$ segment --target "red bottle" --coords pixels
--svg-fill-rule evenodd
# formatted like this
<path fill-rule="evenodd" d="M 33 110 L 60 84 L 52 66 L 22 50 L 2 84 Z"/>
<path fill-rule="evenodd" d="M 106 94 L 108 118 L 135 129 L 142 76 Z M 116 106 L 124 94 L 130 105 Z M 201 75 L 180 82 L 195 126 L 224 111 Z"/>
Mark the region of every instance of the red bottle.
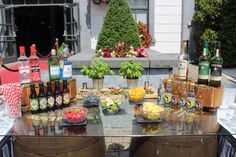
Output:
<path fill-rule="evenodd" d="M 39 62 L 40 62 L 39 58 L 36 54 L 37 50 L 36 52 L 36 47 L 37 46 L 34 45 L 30 46 L 31 57 L 30 55 L 29 59 L 31 70 L 31 81 L 36 83 L 40 81 L 41 80 L 40 71 Z"/>

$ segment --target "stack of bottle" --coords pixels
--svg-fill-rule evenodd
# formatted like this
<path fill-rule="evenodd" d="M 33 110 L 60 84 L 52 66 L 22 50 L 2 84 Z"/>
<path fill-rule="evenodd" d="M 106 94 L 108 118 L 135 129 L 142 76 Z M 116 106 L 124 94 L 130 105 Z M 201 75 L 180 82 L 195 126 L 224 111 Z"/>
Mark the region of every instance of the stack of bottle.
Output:
<path fill-rule="evenodd" d="M 47 90 L 45 91 L 44 85 L 41 81 L 39 84 L 39 91 L 37 95 L 35 84 L 32 83 L 30 86 L 30 90 L 31 92 L 29 102 L 30 100 L 30 109 L 33 114 L 40 113 L 49 112 L 47 111 L 52 111 L 66 107 L 68 107 L 70 104 L 70 95 L 69 90 L 67 86 L 67 80 L 63 80 L 63 87 L 61 91 L 60 89 L 60 85 L 58 80 L 54 81 L 55 86 L 53 92 L 52 86 L 52 82 L 50 81 L 47 82 Z"/>
<path fill-rule="evenodd" d="M 191 113 L 195 113 L 197 114 L 202 112 L 204 100 L 201 89 L 205 86 L 201 85 L 196 86 L 196 84 L 192 82 L 190 83 L 185 81 L 181 81 L 177 79 L 168 79 L 166 83 L 166 88 L 162 81 L 160 81 L 160 85 L 158 89 L 158 104 L 162 105 L 165 107 L 169 107 L 173 109 L 181 109 Z"/>

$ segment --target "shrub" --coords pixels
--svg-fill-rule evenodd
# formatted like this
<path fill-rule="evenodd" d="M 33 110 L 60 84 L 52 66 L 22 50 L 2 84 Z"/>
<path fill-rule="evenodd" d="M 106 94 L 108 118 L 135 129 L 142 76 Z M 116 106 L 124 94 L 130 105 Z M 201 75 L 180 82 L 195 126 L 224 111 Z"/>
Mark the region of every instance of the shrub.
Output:
<path fill-rule="evenodd" d="M 123 42 L 125 43 L 125 49 L 128 50 L 130 45 L 131 45 L 135 48 L 140 48 L 141 46 L 138 29 L 136 25 L 136 23 L 131 13 L 127 0 L 110 0 L 108 10 L 105 17 L 104 16 L 104 21 L 102 29 L 98 39 L 96 50 L 98 51 L 98 50 L 106 48 L 112 51 L 115 50 L 115 46 Z"/>

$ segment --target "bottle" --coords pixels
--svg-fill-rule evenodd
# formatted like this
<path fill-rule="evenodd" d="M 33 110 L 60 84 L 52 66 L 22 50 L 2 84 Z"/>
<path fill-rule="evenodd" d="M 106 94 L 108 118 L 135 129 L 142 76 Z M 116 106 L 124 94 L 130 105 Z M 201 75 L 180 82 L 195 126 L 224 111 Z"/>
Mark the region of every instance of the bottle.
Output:
<path fill-rule="evenodd" d="M 165 92 L 164 86 L 161 78 L 160 81 L 158 89 L 157 103 L 160 105 L 163 105 L 164 104 L 163 97 L 163 96 Z"/>
<path fill-rule="evenodd" d="M 195 108 L 194 106 L 195 112 L 196 114 L 200 114 L 201 113 L 203 109 L 204 101 L 203 94 L 206 94 L 204 88 L 206 88 L 205 85 L 198 85 L 197 88 L 195 99 Z"/>
<path fill-rule="evenodd" d="M 62 96 L 60 94 L 60 89 L 59 82 L 57 79 L 55 82 L 54 98 L 55 99 L 54 108 L 57 109 L 61 108 L 62 104 Z"/>
<path fill-rule="evenodd" d="M 72 64 L 69 60 L 68 62 L 67 54 L 65 52 L 63 57 L 64 57 L 63 75 L 63 80 L 66 79 L 67 80 L 72 78 Z"/>
<path fill-rule="evenodd" d="M 47 106 L 49 110 L 53 110 L 55 101 L 54 96 L 52 92 L 51 82 L 49 80 L 47 83 L 47 91 L 46 95 L 47 101 Z"/>
<path fill-rule="evenodd" d="M 32 84 L 30 86 L 31 91 L 30 96 L 30 109 L 32 114 L 35 114 L 41 112 L 39 111 L 40 107 L 39 109 L 39 104 L 38 97 L 35 90 L 35 86 L 36 85 Z"/>
<path fill-rule="evenodd" d="M 30 66 L 28 57 L 25 56 L 25 48 L 24 46 L 20 46 L 19 48 L 20 54 L 20 56 L 18 60 L 19 71 L 20 81 L 21 84 L 25 84 L 30 83 L 31 79 L 30 74 Z"/>
<path fill-rule="evenodd" d="M 170 107 L 171 105 L 172 90 L 171 83 L 172 85 L 172 80 L 167 80 L 167 85 L 164 96 L 163 100 L 164 102 L 164 106 L 166 107 Z"/>
<path fill-rule="evenodd" d="M 39 105 L 41 112 L 45 112 L 47 109 L 47 101 L 46 96 L 44 90 L 44 86 L 42 82 L 40 82 L 39 85 L 39 96 L 38 94 L 39 100 Z"/>
<path fill-rule="evenodd" d="M 181 49 L 181 52 L 178 58 L 178 78 L 181 80 L 187 80 L 188 78 L 188 74 L 189 62 L 188 47 L 188 40 L 185 45 L 184 43 Z"/>
<path fill-rule="evenodd" d="M 186 110 L 189 112 L 194 112 L 195 102 L 195 96 L 194 85 L 195 87 L 194 83 L 191 83 L 190 85 L 190 89 L 186 102 Z"/>
<path fill-rule="evenodd" d="M 179 86 L 179 82 L 176 80 L 174 80 L 172 85 L 172 89 L 171 104 L 171 108 L 176 109 L 180 106 L 178 106 L 179 104 L 179 96 L 180 98 L 179 93 L 179 89 L 178 91 Z"/>
<path fill-rule="evenodd" d="M 210 71 L 211 71 L 210 74 L 210 80 L 209 85 L 215 87 L 219 87 L 221 84 L 222 76 L 222 72 L 223 60 L 221 56 L 220 57 L 221 44 L 218 40 L 216 47 L 216 52 L 215 56 L 211 58 Z"/>
<path fill-rule="evenodd" d="M 36 54 L 37 50 L 36 52 L 36 48 L 35 45 L 31 45 L 33 46 L 30 46 L 31 57 L 30 55 L 29 59 L 31 70 L 31 78 L 32 82 L 38 83 L 40 80 L 41 79 L 40 72 L 39 62 L 40 62 L 39 58 Z"/>
<path fill-rule="evenodd" d="M 65 107 L 69 106 L 70 102 L 70 97 L 69 90 L 67 86 L 67 80 L 63 80 L 63 84 L 62 97 L 63 103 L 62 101 L 63 107 Z"/>
<path fill-rule="evenodd" d="M 203 54 L 200 56 L 199 61 L 198 79 L 198 83 L 201 84 L 207 84 L 209 79 L 210 62 L 210 57 L 208 47 L 208 42 L 206 41 L 204 41 L 204 46 L 203 44 L 204 49 L 203 50 Z"/>
<path fill-rule="evenodd" d="M 180 86 L 180 95 L 179 106 L 182 110 L 184 108 L 186 104 L 187 92 L 187 83 L 184 81 L 183 81 Z"/>
<path fill-rule="evenodd" d="M 50 57 L 48 62 L 49 66 L 49 73 L 50 81 L 56 80 L 60 80 L 60 63 L 59 59 L 56 55 L 56 53 L 55 49 L 52 49 L 51 52 L 51 57 Z"/>

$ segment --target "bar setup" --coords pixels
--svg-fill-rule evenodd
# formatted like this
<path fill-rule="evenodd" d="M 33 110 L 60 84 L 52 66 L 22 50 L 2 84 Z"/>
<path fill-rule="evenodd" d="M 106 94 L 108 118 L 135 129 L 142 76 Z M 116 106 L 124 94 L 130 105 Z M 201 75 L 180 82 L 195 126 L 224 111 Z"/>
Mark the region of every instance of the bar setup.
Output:
<path fill-rule="evenodd" d="M 35 45 L 30 46 L 31 54 L 29 59 L 24 55 L 25 51 L 24 46 L 19 47 L 21 56 L 19 58 L 19 68 L 20 82 L 4 84 L 0 86 L 2 107 L 3 105 L 6 109 L 5 117 L 8 125 L 7 131 L 0 131 L 1 136 L 9 136 L 13 138 L 13 143 L 14 153 L 16 157 L 61 156 L 93 156 L 102 157 L 106 155 L 105 137 L 131 137 L 131 141 L 129 149 L 130 156 L 164 156 L 182 155 L 187 153 L 194 157 L 197 156 L 217 156 L 218 137 L 225 135 L 235 135 L 236 131 L 232 130 L 229 132 L 222 131 L 222 120 L 224 116 L 218 108 L 230 94 L 224 94 L 225 90 L 228 92 L 221 83 L 221 72 L 222 62 L 215 63 L 215 60 L 209 61 L 206 57 L 208 52 L 207 47 L 207 42 L 204 42 L 204 47 L 203 54 L 200 58 L 198 82 L 194 82 L 188 79 L 188 55 L 185 48 L 179 56 L 178 72 L 167 78 L 156 80 L 156 84 L 150 84 L 147 79 L 141 87 L 138 83 L 144 69 L 142 64 L 134 61 L 130 61 L 124 62 L 119 70 L 119 74 L 127 80 L 127 88 L 116 87 L 114 81 L 114 87 L 105 87 L 103 83 L 106 74 L 114 75 L 115 73 L 106 62 L 99 60 L 92 62 L 90 66 L 83 66 L 80 73 L 93 79 L 93 88 L 88 88 L 87 82 L 77 82 L 76 78 L 72 75 L 72 64 L 67 58 L 68 47 L 64 47 L 62 50 L 51 49 L 51 56 L 48 60 L 48 68 L 44 69 L 40 69 L 41 60 L 35 55 L 37 51 Z M 218 41 L 216 55 L 219 55 L 220 48 L 220 44 Z M 81 84 L 81 88 L 77 88 L 77 84 Z M 210 62 L 211 62 L 211 74 L 209 68 Z"/>

